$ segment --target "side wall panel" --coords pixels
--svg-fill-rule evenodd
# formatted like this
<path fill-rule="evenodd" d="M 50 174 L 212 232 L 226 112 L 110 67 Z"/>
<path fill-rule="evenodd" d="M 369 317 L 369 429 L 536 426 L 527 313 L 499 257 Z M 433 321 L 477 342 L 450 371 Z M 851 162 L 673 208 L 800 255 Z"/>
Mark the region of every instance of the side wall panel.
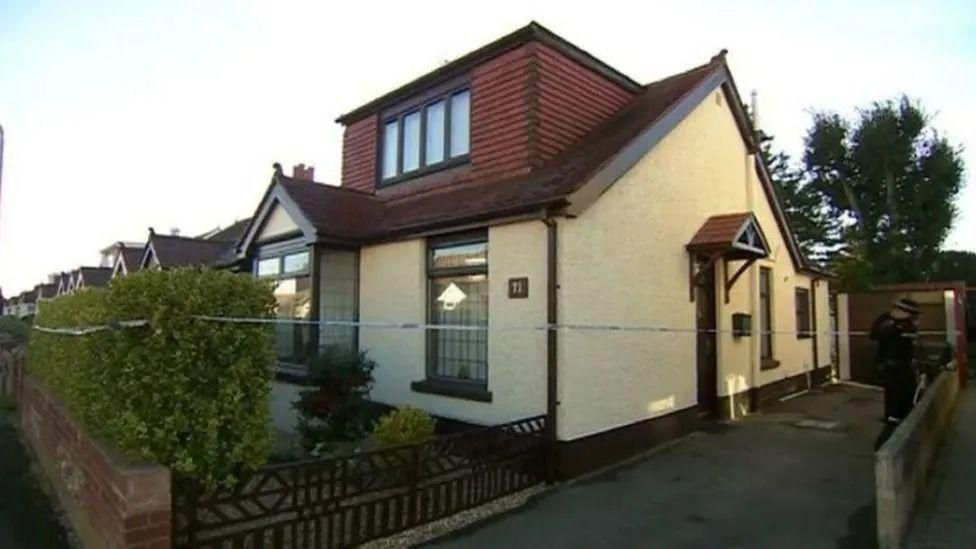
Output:
<path fill-rule="evenodd" d="M 663 326 L 680 330 L 676 332 L 560 332 L 560 394 L 559 439 L 570 440 L 698 405 L 694 303 L 689 300 L 688 256 L 685 245 L 709 216 L 753 210 L 771 246 L 771 257 L 756 263 L 737 282 L 725 304 L 722 261 L 716 267 L 718 334 L 717 394 L 742 396 L 747 390 L 813 369 L 813 341 L 795 338 L 795 287 L 810 288 L 810 277 L 796 273 L 790 255 L 724 97 L 717 89 L 582 215 L 565 221 L 560 227 L 560 322 Z M 732 338 L 732 313 L 751 313 L 755 330 L 758 326 L 758 266 L 773 268 L 773 329 L 778 332 L 774 337 L 774 357 L 782 363 L 777 369 L 759 371 L 759 337 Z M 817 312 L 826 326 L 826 284 L 821 285 Z M 824 365 L 829 361 L 829 345 L 824 341 Z M 741 265 L 735 261 L 729 265 L 730 274 Z"/>

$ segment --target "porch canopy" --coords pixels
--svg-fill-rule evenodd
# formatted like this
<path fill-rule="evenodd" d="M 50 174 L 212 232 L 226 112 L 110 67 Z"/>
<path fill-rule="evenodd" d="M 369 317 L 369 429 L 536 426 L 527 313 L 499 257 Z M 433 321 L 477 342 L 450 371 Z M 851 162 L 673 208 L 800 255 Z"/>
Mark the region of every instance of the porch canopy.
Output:
<path fill-rule="evenodd" d="M 768 242 L 753 212 L 744 212 L 711 216 L 707 219 L 687 245 L 689 256 L 690 300 L 694 300 L 694 287 L 701 282 L 708 270 L 713 268 L 716 261 L 721 260 L 725 261 L 724 278 L 725 302 L 729 302 L 729 293 L 735 283 L 741 276 L 756 260 L 768 257 L 770 254 Z M 732 260 L 744 262 L 730 278 L 729 274 L 729 264 Z"/>

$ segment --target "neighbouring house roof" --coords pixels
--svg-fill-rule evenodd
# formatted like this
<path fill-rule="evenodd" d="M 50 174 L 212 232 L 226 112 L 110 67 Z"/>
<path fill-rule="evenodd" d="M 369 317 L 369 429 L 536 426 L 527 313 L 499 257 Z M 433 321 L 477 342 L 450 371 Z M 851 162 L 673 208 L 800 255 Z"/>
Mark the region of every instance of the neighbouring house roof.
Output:
<path fill-rule="evenodd" d="M 124 264 L 126 272 L 132 272 L 138 270 L 140 267 L 140 261 L 143 253 L 144 245 L 143 247 L 133 248 L 126 247 L 121 250 L 120 259 Z"/>
<path fill-rule="evenodd" d="M 108 267 L 81 267 L 79 270 L 81 275 L 81 279 L 84 281 L 85 287 L 99 287 L 106 286 L 111 279 L 112 269 Z"/>
<path fill-rule="evenodd" d="M 227 250 L 233 248 L 234 242 L 211 240 L 169 235 L 151 234 L 140 264 L 144 262 L 148 253 L 152 253 L 161 268 L 169 268 L 183 266 L 207 266 L 215 264 Z"/>
<path fill-rule="evenodd" d="M 53 283 L 46 283 L 42 284 L 38 284 L 34 289 L 35 293 L 38 298 L 46 299 L 55 297 L 57 293 L 57 284 Z"/>
<path fill-rule="evenodd" d="M 32 304 L 36 302 L 37 295 L 35 291 L 31 290 L 20 293 L 19 302 L 23 304 Z"/>
<path fill-rule="evenodd" d="M 277 169 L 263 201 L 240 241 L 240 252 L 246 250 L 275 202 L 283 204 L 310 241 L 339 241 L 351 244 L 374 242 L 505 218 L 559 214 L 579 216 L 717 88 L 723 91 L 747 150 L 757 153 L 755 134 L 729 70 L 724 50 L 705 64 L 641 87 L 633 99 L 580 140 L 529 173 L 517 176 L 491 175 L 452 185 L 399 196 L 389 197 L 288 177 Z M 821 275 L 827 274 L 813 268 L 802 255 L 763 161 L 755 154 L 754 168 L 795 266 L 798 270 Z M 385 96 L 339 118 L 343 122 L 360 111 L 387 100 Z M 484 60 L 480 55 L 463 63 L 475 63 Z M 398 90 L 387 95 L 392 96 L 405 92 Z M 527 33 L 545 31 L 521 29 Z"/>
<path fill-rule="evenodd" d="M 336 121 L 343 124 L 349 124 L 369 114 L 398 99 L 410 96 L 450 79 L 463 75 L 482 63 L 529 42 L 541 42 L 555 49 L 567 57 L 600 74 L 630 91 L 639 91 L 642 87 L 639 83 L 575 45 L 569 42 L 533 20 L 527 25 L 407 83 L 340 116 Z"/>
<path fill-rule="evenodd" d="M 241 236 L 250 222 L 250 218 L 246 218 L 235 222 L 226 228 L 214 230 L 209 236 L 201 237 L 210 240 L 228 242 L 236 242 Z"/>

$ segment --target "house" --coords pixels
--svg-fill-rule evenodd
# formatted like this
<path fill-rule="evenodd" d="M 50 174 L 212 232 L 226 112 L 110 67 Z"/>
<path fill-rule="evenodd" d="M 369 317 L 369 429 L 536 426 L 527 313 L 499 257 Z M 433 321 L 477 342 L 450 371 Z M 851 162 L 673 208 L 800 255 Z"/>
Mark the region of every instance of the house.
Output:
<path fill-rule="evenodd" d="M 137 270 L 140 259 L 145 245 L 143 243 L 118 241 L 101 250 L 101 260 L 99 266 L 110 268 L 112 278 L 119 276 L 125 276 L 131 271 Z"/>
<path fill-rule="evenodd" d="M 13 315 L 21 319 L 32 316 L 36 313 L 37 298 L 36 294 L 32 289 L 21 293 L 16 299 L 16 304 Z"/>
<path fill-rule="evenodd" d="M 62 272 L 57 275 L 52 275 L 56 280 L 57 289 L 56 294 L 58 296 L 63 295 L 68 293 L 71 285 L 71 281 L 72 277 L 71 273 Z"/>
<path fill-rule="evenodd" d="M 76 272 L 72 287 L 72 292 L 94 287 L 102 287 L 107 286 L 112 277 L 113 269 L 110 267 L 80 267 Z"/>
<path fill-rule="evenodd" d="M 235 250 L 235 245 L 249 220 L 237 221 L 225 229 L 213 231 L 199 237 L 184 237 L 177 234 L 166 235 L 158 234 L 150 227 L 149 235 L 138 263 L 139 268 L 170 268 L 186 266 L 203 266 L 229 268 L 236 266 L 238 260 Z"/>
<path fill-rule="evenodd" d="M 555 463 L 560 475 L 571 476 L 611 463 L 695 427 L 702 416 L 736 417 L 778 396 L 827 377 L 830 371 L 830 342 L 815 333 L 828 323 L 828 278 L 802 257 L 775 193 L 724 52 L 687 71 L 642 85 L 534 22 L 338 117 L 345 132 L 340 186 L 317 183 L 311 170 L 299 164 L 289 177 L 277 165 L 269 187 L 238 245 L 239 259 L 252 262 L 255 277 L 277 281 L 278 316 L 302 320 L 359 321 L 360 325 L 282 326 L 279 330 L 280 378 L 274 388 L 277 426 L 287 428 L 286 412 L 308 364 L 325 344 L 364 350 L 378 363 L 371 398 L 388 405 L 417 405 L 440 417 L 485 425 L 546 413 L 558 441 Z"/>

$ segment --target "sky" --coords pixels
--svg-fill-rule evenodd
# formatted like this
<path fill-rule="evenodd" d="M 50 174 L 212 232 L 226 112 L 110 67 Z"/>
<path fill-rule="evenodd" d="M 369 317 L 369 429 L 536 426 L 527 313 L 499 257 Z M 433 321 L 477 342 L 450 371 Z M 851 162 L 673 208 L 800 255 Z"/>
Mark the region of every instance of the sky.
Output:
<path fill-rule="evenodd" d="M 149 227 L 192 235 L 251 216 L 270 180 L 273 162 L 314 164 L 318 181 L 339 183 L 342 129 L 335 117 L 448 61 L 535 20 L 640 82 L 649 82 L 703 63 L 724 47 L 741 93 L 758 92 L 760 125 L 784 149 L 798 156 L 812 111 L 831 110 L 851 116 L 857 107 L 905 93 L 923 103 L 941 134 L 964 149 L 968 180 L 976 166 L 976 6 L 970 2 L 767 2 L 743 1 L 642 2 L 494 1 L 490 5 L 453 2 L 189 1 L 90 1 L 0 0 L 0 122 L 6 135 L 0 206 L 0 287 L 8 297 L 43 281 L 49 273 L 97 263 L 99 250 L 116 241 L 144 241 Z M 976 251 L 976 185 L 970 184 L 957 201 L 962 214 L 944 247 Z"/>

